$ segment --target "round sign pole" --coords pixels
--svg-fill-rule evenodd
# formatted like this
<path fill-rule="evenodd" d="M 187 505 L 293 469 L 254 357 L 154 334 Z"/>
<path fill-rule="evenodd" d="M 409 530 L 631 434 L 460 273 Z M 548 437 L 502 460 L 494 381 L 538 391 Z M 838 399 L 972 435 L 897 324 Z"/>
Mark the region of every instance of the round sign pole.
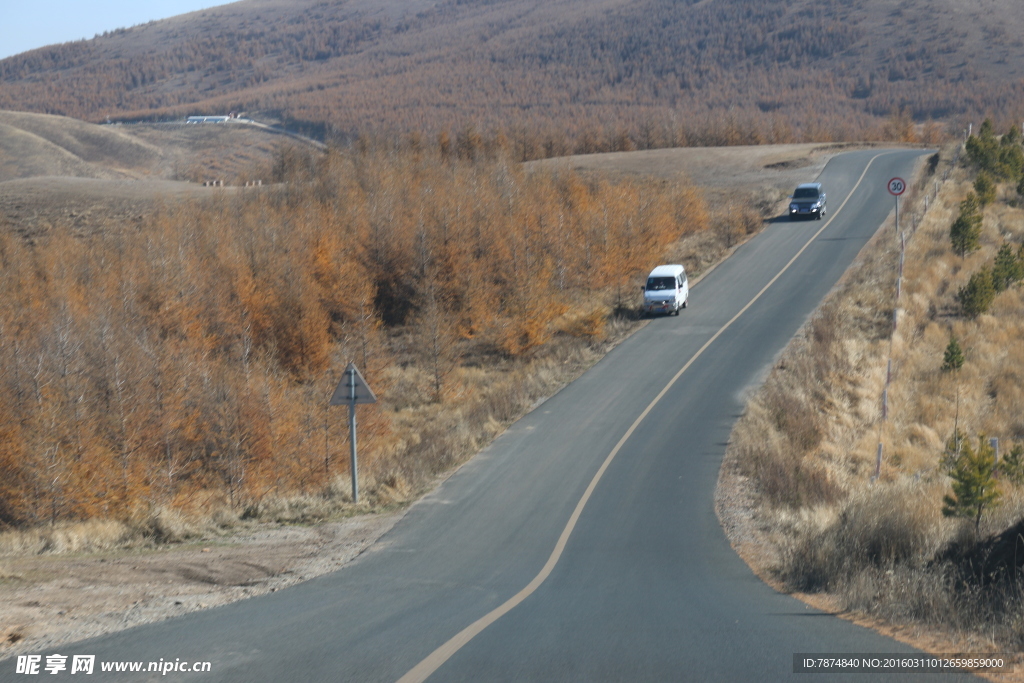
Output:
<path fill-rule="evenodd" d="M 906 191 L 906 184 L 905 180 L 899 177 L 893 177 L 888 184 L 888 190 L 895 198 L 895 232 L 898 238 L 899 232 L 899 197 Z"/>
<path fill-rule="evenodd" d="M 330 400 L 329 405 L 349 405 L 350 451 L 350 468 L 353 504 L 358 504 L 357 447 L 356 422 L 356 405 L 360 403 L 376 403 L 377 399 L 361 374 L 353 363 L 349 363 Z"/>

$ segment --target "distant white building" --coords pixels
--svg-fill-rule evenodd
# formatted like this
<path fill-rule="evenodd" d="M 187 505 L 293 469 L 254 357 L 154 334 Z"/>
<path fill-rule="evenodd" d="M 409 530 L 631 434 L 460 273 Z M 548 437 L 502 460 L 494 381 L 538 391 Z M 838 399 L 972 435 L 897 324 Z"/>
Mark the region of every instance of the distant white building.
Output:
<path fill-rule="evenodd" d="M 230 117 L 225 115 L 223 116 L 206 116 L 200 115 L 198 116 L 188 116 L 186 120 L 186 124 L 213 123 L 220 123 L 229 121 Z"/>

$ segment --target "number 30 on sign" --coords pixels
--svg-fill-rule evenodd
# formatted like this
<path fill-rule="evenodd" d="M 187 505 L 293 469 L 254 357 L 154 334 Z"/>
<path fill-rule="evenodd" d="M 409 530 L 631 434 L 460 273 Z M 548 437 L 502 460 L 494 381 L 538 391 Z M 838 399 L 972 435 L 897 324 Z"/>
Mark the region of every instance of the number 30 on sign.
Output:
<path fill-rule="evenodd" d="M 898 196 L 904 193 L 906 189 L 906 183 L 902 178 L 894 177 L 888 182 L 888 190 L 893 196 Z"/>

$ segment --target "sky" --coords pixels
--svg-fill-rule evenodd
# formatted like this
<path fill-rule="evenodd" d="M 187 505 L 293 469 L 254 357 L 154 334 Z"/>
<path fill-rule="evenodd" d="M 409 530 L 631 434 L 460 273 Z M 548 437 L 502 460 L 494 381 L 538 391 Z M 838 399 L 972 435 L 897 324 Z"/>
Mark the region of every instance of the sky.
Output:
<path fill-rule="evenodd" d="M 32 49 L 58 43 L 93 37 L 97 34 L 228 3 L 221 0 L 0 0 L 0 59 Z"/>

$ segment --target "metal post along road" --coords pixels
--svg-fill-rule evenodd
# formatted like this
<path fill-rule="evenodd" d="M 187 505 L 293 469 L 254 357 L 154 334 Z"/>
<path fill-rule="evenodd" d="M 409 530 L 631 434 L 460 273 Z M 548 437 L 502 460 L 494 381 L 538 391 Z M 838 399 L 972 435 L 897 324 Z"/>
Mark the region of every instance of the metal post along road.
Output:
<path fill-rule="evenodd" d="M 330 405 L 341 405 L 347 403 L 349 407 L 350 449 L 350 467 L 353 503 L 358 503 L 357 448 L 356 421 L 356 405 L 360 403 L 376 403 L 376 397 L 354 364 L 350 362 L 346 368 L 343 377 L 337 386 L 330 400 Z"/>

